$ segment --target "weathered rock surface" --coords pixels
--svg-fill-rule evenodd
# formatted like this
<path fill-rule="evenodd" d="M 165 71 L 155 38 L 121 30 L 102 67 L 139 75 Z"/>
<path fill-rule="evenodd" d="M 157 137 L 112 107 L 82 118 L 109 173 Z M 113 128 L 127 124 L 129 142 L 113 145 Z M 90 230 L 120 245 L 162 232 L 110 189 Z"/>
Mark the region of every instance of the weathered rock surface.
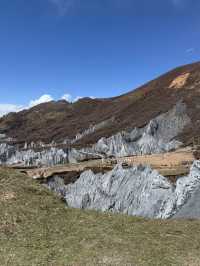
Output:
<path fill-rule="evenodd" d="M 0 144 L 0 164 L 4 163 L 11 164 L 19 164 L 19 163 L 30 166 L 32 165 L 37 166 L 52 166 L 69 162 L 74 163 L 86 160 L 108 157 L 119 157 L 135 155 L 144 155 L 156 153 L 162 153 L 177 149 L 182 143 L 174 139 L 180 133 L 181 133 L 185 126 L 190 123 L 190 119 L 187 114 L 185 104 L 179 102 L 173 109 L 166 113 L 159 116 L 153 120 L 150 121 L 148 125 L 143 128 L 134 128 L 133 130 L 121 132 L 109 138 L 102 138 L 91 148 L 85 148 L 80 150 L 74 149 L 63 149 L 54 147 L 48 148 L 42 148 L 42 151 L 35 151 L 32 149 L 24 149 L 18 150 L 15 146 L 11 146 L 7 144 Z"/>
<path fill-rule="evenodd" d="M 57 176 L 52 177 L 48 182 L 48 184 L 43 184 L 47 187 L 61 197 L 63 197 L 63 199 L 65 195 L 65 191 L 66 187 L 64 182 L 64 178 L 61 177 L 56 175 Z"/>
<path fill-rule="evenodd" d="M 190 119 L 186 112 L 186 107 L 184 103 L 179 102 L 173 109 L 166 113 L 159 116 L 153 120 L 151 120 L 149 124 L 143 128 L 135 128 L 128 132 L 121 132 L 109 138 L 102 138 L 91 148 L 82 149 L 78 151 L 73 149 L 71 152 L 69 161 L 73 162 L 80 161 L 87 159 L 92 155 L 110 157 L 108 156 L 121 157 L 126 156 L 159 153 L 167 152 L 176 149 L 181 146 L 182 143 L 174 139 L 177 135 L 183 131 L 184 127 L 190 123 Z"/>
<path fill-rule="evenodd" d="M 36 151 L 30 149 L 28 150 L 17 150 L 15 146 L 11 146 L 7 144 L 0 144 L 0 164 L 6 164 L 10 165 L 17 164 L 22 164 L 28 166 L 39 166 L 43 165 L 48 166 L 53 166 L 59 164 L 63 164 L 68 162 L 68 151 L 66 150 L 54 148 L 47 149 L 41 150 L 43 151 L 35 152 Z"/>
<path fill-rule="evenodd" d="M 193 194 L 192 192 L 191 198 L 189 198 L 187 202 L 173 217 L 174 218 L 182 218 L 199 219 L 200 217 L 200 187 L 198 187 L 194 192 Z"/>
<path fill-rule="evenodd" d="M 184 191 L 185 197 L 184 201 L 180 201 L 180 204 L 185 203 L 180 209 L 174 216 L 174 218 L 200 218 L 200 178 L 199 171 L 200 163 L 196 162 L 193 166 L 190 175 L 191 182 L 188 179 L 186 183 L 184 179 L 181 183 L 181 180 L 179 181 L 180 183 L 179 187 L 182 187 Z"/>
<path fill-rule="evenodd" d="M 104 175 L 98 174 L 94 175 L 92 171 L 88 171 L 82 174 L 79 179 L 75 184 L 67 186 L 65 192 L 65 200 L 70 207 L 88 209 L 92 209 L 104 211 L 108 211 L 125 213 L 131 215 L 150 217 L 158 217 L 160 214 L 161 203 L 167 201 L 169 195 L 172 196 L 173 192 L 173 187 L 168 180 L 161 176 L 156 171 L 152 171 L 150 167 L 145 167 L 141 166 L 128 169 L 124 169 L 119 165 L 112 171 Z"/>
<path fill-rule="evenodd" d="M 190 170 L 190 172 L 188 176 L 182 177 L 179 178 L 176 183 L 176 188 L 174 192 L 173 197 L 169 197 L 167 201 L 163 204 L 162 209 L 165 211 L 162 211 L 162 215 L 160 215 L 161 218 L 170 217 L 174 215 L 180 211 L 181 212 L 185 209 L 188 213 L 191 212 L 189 204 L 195 196 L 197 191 L 200 189 L 200 161 L 194 161 L 194 162 Z M 200 211 L 196 217 L 200 218 Z"/>
<path fill-rule="evenodd" d="M 196 202 L 194 215 L 190 208 L 194 200 L 199 198 L 198 192 L 200 189 L 200 161 L 195 161 L 188 176 L 180 177 L 174 185 L 166 178 L 162 176 L 156 171 L 147 166 L 138 166 L 127 169 L 123 169 L 121 165 L 116 166 L 113 170 L 105 174 L 95 174 L 91 171 L 87 171 L 81 174 L 80 178 L 73 184 L 65 186 L 63 180 L 57 176 L 52 178 L 47 185 L 57 193 L 63 196 L 70 207 L 86 209 L 92 209 L 104 211 L 118 212 L 130 215 L 147 217 L 152 218 L 162 218 L 164 219 L 172 217 L 177 213 L 177 217 L 184 217 L 184 212 L 188 218 L 191 215 L 200 218 L 200 201 Z"/>
<path fill-rule="evenodd" d="M 8 159 L 12 157 L 15 153 L 15 147 L 13 146 L 11 146 L 5 143 L 1 143 L 0 146 L 0 164 L 6 163 Z"/>

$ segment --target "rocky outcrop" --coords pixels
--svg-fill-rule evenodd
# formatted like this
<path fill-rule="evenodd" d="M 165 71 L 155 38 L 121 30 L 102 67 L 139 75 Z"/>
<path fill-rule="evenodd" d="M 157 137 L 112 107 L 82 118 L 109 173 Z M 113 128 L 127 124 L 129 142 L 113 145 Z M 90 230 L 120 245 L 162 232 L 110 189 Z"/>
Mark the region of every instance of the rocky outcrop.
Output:
<path fill-rule="evenodd" d="M 49 179 L 47 184 L 43 184 L 52 191 L 56 193 L 59 196 L 63 198 L 64 198 L 65 194 L 66 187 L 64 182 L 64 178 L 60 176 L 57 175 Z"/>
<path fill-rule="evenodd" d="M 5 143 L 1 143 L 0 146 L 0 164 L 3 164 L 7 162 L 8 158 L 11 158 L 15 153 L 15 147 L 7 144 Z"/>
<path fill-rule="evenodd" d="M 187 209 L 188 204 L 191 200 L 191 199 L 195 197 L 196 192 L 200 189 L 200 161 L 194 161 L 194 162 L 190 170 L 189 176 L 181 177 L 177 180 L 175 190 L 172 197 L 169 197 L 167 201 L 163 204 L 161 209 L 162 211 L 162 215 L 161 213 L 160 218 L 166 218 L 173 216 L 180 211 L 184 209 Z M 199 211 L 198 218 L 200 218 L 200 213 Z"/>
<path fill-rule="evenodd" d="M 27 166 L 53 166 L 59 164 L 63 164 L 68 162 L 68 150 L 66 150 L 55 148 L 45 149 L 41 151 L 35 151 L 30 149 L 26 150 L 17 150 L 15 146 L 11 146 L 7 144 L 0 144 L 0 164 L 5 164 L 9 165 L 20 164 Z"/>
<path fill-rule="evenodd" d="M 113 170 L 105 174 L 95 174 L 90 170 L 82 173 L 79 179 L 74 183 L 66 186 L 62 178 L 56 176 L 49 180 L 48 185 L 49 187 L 65 199 L 68 206 L 76 208 L 89 209 L 122 213 L 130 215 L 147 217 L 152 218 L 160 218 L 164 219 L 172 217 L 177 213 L 181 214 L 181 212 L 186 210 L 190 212 L 190 202 L 193 202 L 195 197 L 199 197 L 197 193 L 200 189 L 200 161 L 195 161 L 192 166 L 189 175 L 184 177 L 180 177 L 175 184 L 171 183 L 168 179 L 162 176 L 156 171 L 147 166 L 139 166 L 125 169 L 120 165 L 116 166 Z M 195 204 L 198 205 L 196 217 L 200 217 L 200 204 L 199 202 Z"/>
<path fill-rule="evenodd" d="M 73 162 L 80 161 L 90 158 L 91 154 L 101 157 L 101 156 L 108 157 L 112 156 L 115 157 L 119 157 L 135 155 L 139 155 L 168 152 L 176 149 L 181 146 L 181 142 L 175 140 L 174 138 L 183 131 L 184 127 L 190 123 L 190 119 L 186 112 L 186 106 L 180 101 L 173 109 L 166 113 L 159 116 L 153 120 L 150 121 L 148 125 L 143 128 L 134 128 L 133 130 L 121 132 L 109 138 L 101 138 L 92 148 L 88 148 L 79 150 L 71 150 L 70 157 L 69 161 Z"/>
<path fill-rule="evenodd" d="M 87 129 L 82 132 L 77 134 L 74 139 L 69 140 L 71 139 L 66 138 L 63 143 L 69 144 L 73 144 L 85 137 L 85 136 L 93 134 L 94 132 L 99 130 L 107 126 L 110 126 L 114 121 L 115 120 L 113 116 L 112 118 L 109 119 L 94 125 L 92 125 Z"/>
<path fill-rule="evenodd" d="M 67 151 L 63 150 L 64 149 L 51 148 L 49 149 L 38 152 L 32 151 L 34 150 L 21 151 L 17 151 L 15 154 L 15 156 L 11 157 L 12 158 L 8 161 L 10 165 L 11 164 L 19 162 L 23 162 L 25 165 L 29 166 L 33 165 L 40 166 L 53 166 L 59 164 L 63 164 L 68 162 L 68 156 Z"/>
<path fill-rule="evenodd" d="M 86 209 L 92 209 L 106 211 L 118 212 L 130 215 L 149 217 L 158 217 L 160 214 L 160 208 L 163 202 L 167 201 L 169 195 L 173 195 L 173 187 L 167 179 L 159 175 L 157 171 L 153 171 L 150 167 L 139 166 L 128 169 L 124 169 L 119 165 L 110 172 L 104 175 L 100 174 L 95 175 L 92 171 L 88 171 L 82 174 L 79 179 L 75 184 L 67 186 L 65 192 L 65 200 L 70 207 Z"/>
<path fill-rule="evenodd" d="M 198 187 L 191 196 L 186 203 L 173 217 L 174 218 L 179 219 L 177 218 L 181 218 L 188 219 L 186 218 L 193 219 L 199 219 L 200 217 L 200 187 Z"/>
<path fill-rule="evenodd" d="M 176 186 L 180 189 L 177 191 L 177 195 L 180 195 L 182 190 L 185 196 L 178 200 L 179 210 L 174 216 L 173 218 L 200 218 L 200 176 L 199 172 L 200 166 L 200 162 L 196 161 L 192 167 L 189 177 L 189 179 L 186 177 L 182 179 L 178 180 L 178 186 Z M 182 208 L 179 207 L 183 206 L 182 207 Z"/>
<path fill-rule="evenodd" d="M 180 101 L 173 109 L 168 112 L 157 117 L 149 122 L 149 124 L 142 128 L 135 128 L 132 130 L 120 132 L 117 134 L 109 138 L 102 138 L 94 145 L 90 148 L 79 149 L 63 149 L 55 147 L 41 147 L 42 151 L 36 151 L 30 148 L 18 150 L 15 146 L 11 146 L 7 144 L 1 144 L 3 148 L 0 148 L 0 163 L 15 164 L 19 164 L 19 163 L 30 166 L 32 165 L 37 166 L 52 166 L 69 162 L 74 163 L 97 158 L 119 157 L 135 155 L 143 155 L 168 152 L 176 149 L 183 144 L 175 139 L 176 136 L 183 131 L 184 127 L 190 123 L 190 119 L 186 112 L 186 106 Z M 96 126 L 102 127 L 102 123 Z"/>

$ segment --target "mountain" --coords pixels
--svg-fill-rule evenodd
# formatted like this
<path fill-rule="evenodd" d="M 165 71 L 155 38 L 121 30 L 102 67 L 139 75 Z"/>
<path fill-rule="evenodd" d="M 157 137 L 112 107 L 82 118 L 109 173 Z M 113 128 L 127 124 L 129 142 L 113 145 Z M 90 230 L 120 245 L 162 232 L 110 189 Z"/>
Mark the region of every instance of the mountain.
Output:
<path fill-rule="evenodd" d="M 198 141 L 200 129 L 199 109 L 200 89 L 200 63 L 196 63 L 177 68 L 137 89 L 117 97 L 106 99 L 96 99 L 84 98 L 74 103 L 63 101 L 44 103 L 27 110 L 17 113 L 11 113 L 0 119 L 0 165 L 16 168 L 32 177 L 41 181 L 44 185 L 57 194 L 66 202 L 69 207 L 114 212 L 151 218 L 162 218 L 183 217 L 196 218 L 200 217 L 200 208 L 198 202 L 195 206 L 194 202 L 198 201 L 198 192 L 200 188 L 200 163 L 199 158 L 200 152 L 199 145 L 189 145 Z M 194 206 L 195 210 L 191 212 L 190 204 Z"/>
<path fill-rule="evenodd" d="M 146 125 L 157 116 L 170 110 L 179 102 L 183 102 L 186 106 L 187 113 L 191 121 L 190 125 L 179 134 L 177 138 L 186 145 L 192 142 L 194 137 L 198 138 L 200 130 L 200 120 L 199 116 L 200 106 L 200 62 L 177 68 L 134 90 L 126 94 L 117 97 L 105 99 L 98 99 L 84 98 L 74 103 L 69 103 L 63 100 L 55 102 L 44 103 L 27 110 L 22 111 L 18 113 L 11 113 L 5 116 L 0 119 L 0 133 L 4 134 L 8 137 L 15 139 L 17 143 L 32 142 L 36 142 L 41 141 L 45 143 L 49 143 L 53 141 L 60 143 L 67 139 L 74 139 L 79 133 L 84 135 L 77 137 L 77 142 L 74 142 L 74 146 L 84 147 L 95 143 L 102 137 L 109 137 L 123 130 L 136 127 L 140 128 Z"/>

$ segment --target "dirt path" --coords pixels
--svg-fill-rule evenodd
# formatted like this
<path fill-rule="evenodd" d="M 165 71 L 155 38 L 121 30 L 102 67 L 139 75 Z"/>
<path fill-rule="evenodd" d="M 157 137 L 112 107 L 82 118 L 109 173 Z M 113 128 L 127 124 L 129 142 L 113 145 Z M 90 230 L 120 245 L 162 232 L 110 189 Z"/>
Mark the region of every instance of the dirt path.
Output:
<path fill-rule="evenodd" d="M 190 148 L 185 148 L 172 152 L 163 154 L 159 154 L 138 156 L 133 156 L 120 158 L 116 159 L 94 160 L 89 161 L 75 164 L 71 164 L 61 165 L 53 167 L 49 167 L 32 169 L 18 169 L 22 172 L 25 172 L 32 178 L 36 179 L 47 178 L 52 176 L 56 174 L 63 174 L 71 172 L 75 172 L 80 173 L 84 171 L 89 169 L 101 172 L 102 171 L 110 170 L 118 163 L 123 163 L 126 167 L 130 166 L 142 164 L 149 165 L 154 169 L 158 170 L 161 175 L 168 176 L 178 176 L 182 175 L 187 174 L 192 163 L 195 159 L 194 155 L 194 151 Z"/>

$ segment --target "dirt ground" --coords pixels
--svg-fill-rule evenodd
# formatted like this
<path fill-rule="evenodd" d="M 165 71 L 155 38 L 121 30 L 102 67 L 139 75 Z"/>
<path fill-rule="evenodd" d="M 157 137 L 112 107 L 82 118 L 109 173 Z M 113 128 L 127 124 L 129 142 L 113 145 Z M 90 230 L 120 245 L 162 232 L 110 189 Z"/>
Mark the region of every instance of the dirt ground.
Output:
<path fill-rule="evenodd" d="M 150 165 L 154 169 L 158 170 L 161 175 L 168 176 L 174 176 L 183 175 L 188 173 L 193 161 L 195 160 L 194 151 L 192 148 L 188 147 L 187 148 L 176 150 L 178 151 L 161 154 L 125 157 L 116 159 L 92 160 L 75 164 L 69 164 L 52 167 L 49 167 L 37 169 L 22 169 L 21 171 L 26 173 L 32 178 L 36 179 L 47 178 L 56 174 L 65 174 L 71 172 L 81 173 L 82 172 L 89 169 L 93 170 L 96 172 L 103 172 L 111 170 L 118 163 L 122 163 L 126 167 L 142 164 L 145 165 Z"/>

